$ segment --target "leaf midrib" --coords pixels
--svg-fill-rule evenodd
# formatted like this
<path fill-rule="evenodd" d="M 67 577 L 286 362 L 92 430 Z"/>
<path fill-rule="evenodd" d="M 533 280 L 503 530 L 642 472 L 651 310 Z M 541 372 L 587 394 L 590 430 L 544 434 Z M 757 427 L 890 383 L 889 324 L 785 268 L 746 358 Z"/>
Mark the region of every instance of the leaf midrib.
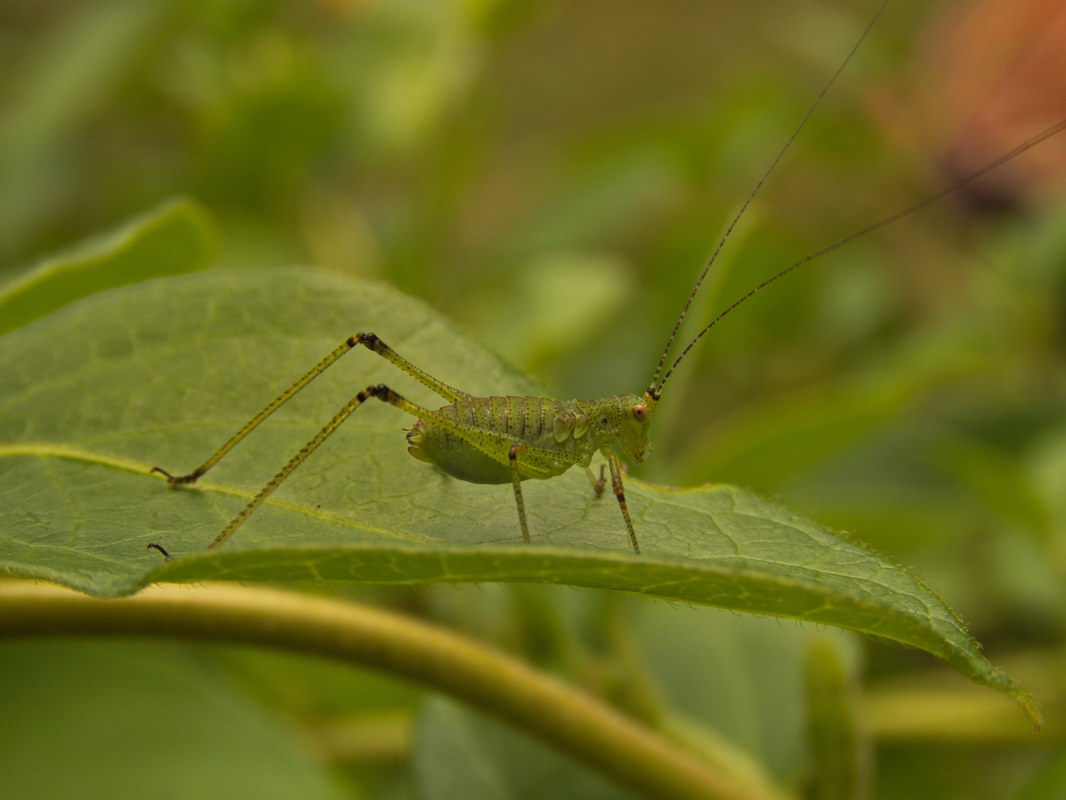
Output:
<path fill-rule="evenodd" d="M 14 445 L 0 445 L 0 458 L 32 456 L 59 458 L 107 466 L 140 475 L 150 475 L 152 467 L 144 462 L 62 444 L 38 441 L 21 443 Z M 350 518 L 328 513 L 312 507 L 276 498 L 266 498 L 264 504 L 327 522 L 339 524 L 369 533 L 378 534 L 413 543 L 432 543 L 432 540 L 386 528 L 356 521 Z M 192 485 L 181 487 L 181 491 L 213 492 L 249 500 L 255 496 L 255 492 L 209 481 L 202 481 Z"/>
<path fill-rule="evenodd" d="M 727 560 L 739 559 L 750 564 L 762 564 L 763 569 L 737 568 L 735 563 L 728 569 L 722 569 L 701 558 L 686 561 L 685 568 L 692 571 L 692 582 L 709 573 L 741 579 L 747 578 L 764 581 L 771 577 L 782 586 L 789 585 L 815 595 L 822 594 L 826 603 L 831 605 L 840 599 L 837 593 L 818 591 L 822 584 L 816 579 L 796 579 L 795 565 L 788 565 L 793 574 L 778 572 L 783 566 L 772 561 L 744 556 L 721 556 Z M 0 446 L 0 458 L 27 456 L 65 459 L 102 465 L 144 476 L 150 472 L 151 467 L 145 462 L 63 444 L 38 441 Z M 269 497 L 264 504 L 320 520 L 415 545 L 424 544 L 440 547 L 440 542 L 387 528 L 372 525 L 294 502 Z M 920 621 L 946 623 L 960 634 L 969 637 L 953 616 L 933 615 L 927 604 L 922 603 L 924 612 L 904 611 L 892 604 L 878 600 L 871 604 L 890 614 L 920 638 L 925 629 Z M 190 486 L 181 487 L 181 491 L 211 492 L 251 500 L 255 492 L 213 482 L 207 481 Z M 668 595 L 662 587 L 682 583 L 676 580 L 641 587 L 641 593 Z M 643 558 L 643 562 L 649 565 L 657 564 L 672 570 L 678 569 L 678 559 Z M 876 581 L 871 581 L 880 591 L 898 595 L 898 590 Z M 571 557 L 578 555 L 579 551 L 567 550 L 565 554 Z M 603 557 L 603 553 L 596 552 L 596 557 Z M 817 576 L 818 571 L 806 570 Z M 809 617 L 804 613 L 797 618 Z M 739 513 L 734 509 L 727 513 Z"/>

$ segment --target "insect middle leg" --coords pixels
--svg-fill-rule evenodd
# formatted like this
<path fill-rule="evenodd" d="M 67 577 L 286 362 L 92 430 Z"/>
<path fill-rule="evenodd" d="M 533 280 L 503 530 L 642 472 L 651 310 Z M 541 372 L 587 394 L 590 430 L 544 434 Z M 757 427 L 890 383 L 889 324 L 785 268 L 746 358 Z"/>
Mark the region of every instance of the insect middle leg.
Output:
<path fill-rule="evenodd" d="M 519 520 L 524 542 L 528 544 L 531 542 L 522 489 L 518 455 L 525 446 L 520 443 L 515 443 L 510 449 L 508 454 L 511 467 L 512 481 Z M 599 478 L 595 475 L 589 467 L 584 469 L 592 485 L 597 498 L 602 495 L 606 482 L 604 475 L 605 465 L 601 465 Z M 640 552 L 631 523 L 628 522 L 628 515 L 623 504 L 623 515 L 626 517 L 630 532 L 630 538 L 636 553 Z M 624 504 L 624 494 L 620 502 Z"/>
<path fill-rule="evenodd" d="M 390 397 L 380 398 L 408 412 L 443 428 L 486 455 L 509 466 L 524 540 L 530 542 L 521 484 L 522 473 L 527 477 L 545 477 L 554 473 L 546 465 L 564 463 L 579 465 L 582 461 L 572 454 L 557 450 L 549 450 L 523 442 L 515 442 L 512 437 L 500 432 L 466 425 L 432 411 L 418 407 L 392 392 Z M 620 460 L 609 448 L 601 451 L 605 457 L 611 474 L 612 487 L 626 526 L 631 545 L 636 555 L 641 552 L 629 512 L 622 481 Z M 602 472 L 599 481 L 586 469 L 593 482 L 594 489 L 602 489 L 603 483 Z"/>
<path fill-rule="evenodd" d="M 508 451 L 514 493 L 523 541 L 528 545 L 531 541 L 525 507 L 523 493 L 521 487 L 521 476 L 517 457 L 523 446 L 521 443 L 514 443 Z"/>
<path fill-rule="evenodd" d="M 610 467 L 612 487 L 626 525 L 632 548 L 637 555 L 641 552 L 628 509 L 621 477 L 621 464 L 614 453 L 605 450 L 604 454 Z M 515 499 L 524 543 L 531 542 L 522 490 L 518 456 L 525 447 L 522 443 L 515 443 L 509 448 L 508 455 L 510 462 Z M 601 496 L 606 483 L 604 476 L 604 468 L 602 464 L 598 479 L 593 471 L 586 467 L 585 471 L 591 482 L 596 496 Z"/>

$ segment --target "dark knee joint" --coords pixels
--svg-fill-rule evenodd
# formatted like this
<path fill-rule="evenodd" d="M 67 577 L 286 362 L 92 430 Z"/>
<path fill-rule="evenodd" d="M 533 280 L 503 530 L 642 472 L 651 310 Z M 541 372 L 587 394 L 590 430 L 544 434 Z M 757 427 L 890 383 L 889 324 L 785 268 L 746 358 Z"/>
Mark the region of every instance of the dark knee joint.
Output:
<path fill-rule="evenodd" d="M 196 483 L 195 482 L 204 472 L 203 468 L 199 468 L 193 472 L 185 475 L 174 475 L 160 467 L 154 465 L 148 474 L 159 473 L 165 477 L 169 487 L 174 487 L 179 485 Z"/>
<path fill-rule="evenodd" d="M 349 347 L 354 347 L 361 344 L 371 350 L 377 352 L 383 349 L 384 345 L 376 334 L 369 332 L 362 332 L 354 335 L 347 340 Z"/>
<path fill-rule="evenodd" d="M 400 395 L 384 384 L 378 384 L 367 387 L 357 395 L 357 399 L 362 402 L 369 398 L 373 397 L 387 403 L 392 403 L 402 399 Z"/>

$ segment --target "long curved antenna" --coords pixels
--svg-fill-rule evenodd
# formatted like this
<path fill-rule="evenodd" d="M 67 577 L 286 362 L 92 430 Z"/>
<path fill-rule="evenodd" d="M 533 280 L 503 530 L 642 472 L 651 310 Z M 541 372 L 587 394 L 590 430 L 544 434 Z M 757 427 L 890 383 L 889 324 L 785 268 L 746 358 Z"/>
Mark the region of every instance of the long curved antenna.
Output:
<path fill-rule="evenodd" d="M 883 12 L 889 0 L 882 0 L 881 4 L 843 61 L 822 89 L 746 198 L 717 244 L 711 256 L 699 276 L 678 318 L 661 355 L 647 392 L 653 399 L 657 399 L 665 378 L 661 383 L 659 379 L 664 365 L 689 310 L 705 279 L 736 226 L 763 185 L 804 127 L 836 80 L 849 63 Z"/>
<path fill-rule="evenodd" d="M 898 221 L 961 189 L 1047 139 L 1052 137 L 1066 129 L 1066 119 L 1063 119 L 1019 145 L 993 161 L 922 200 L 910 205 L 823 248 L 810 254 L 770 277 L 741 297 L 720 313 L 693 338 L 666 372 L 661 382 L 651 390 L 651 395 L 657 399 L 673 372 L 692 349 L 713 327 L 731 312 L 768 286 L 801 266 L 841 248 L 858 238 Z"/>

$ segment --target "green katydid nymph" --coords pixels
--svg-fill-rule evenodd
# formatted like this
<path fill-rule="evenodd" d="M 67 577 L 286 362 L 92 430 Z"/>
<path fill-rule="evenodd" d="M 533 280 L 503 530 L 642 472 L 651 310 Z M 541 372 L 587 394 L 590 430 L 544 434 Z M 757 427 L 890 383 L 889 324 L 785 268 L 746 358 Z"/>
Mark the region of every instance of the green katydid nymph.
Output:
<path fill-rule="evenodd" d="M 809 255 L 763 281 L 715 316 L 669 361 L 683 321 L 719 253 L 742 215 L 875 23 L 888 1 L 883 0 L 872 20 L 786 140 L 735 215 L 699 275 L 668 337 L 651 379 L 642 393 L 621 394 L 593 401 L 561 401 L 543 397 L 473 396 L 442 382 L 403 357 L 374 333 L 359 333 L 349 336 L 250 420 L 201 465 L 188 474 L 177 475 L 155 466 L 171 486 L 194 483 L 276 410 L 349 351 L 362 345 L 440 396 L 446 404 L 434 409 L 415 404 L 383 383 L 366 387 L 340 408 L 321 430 L 272 477 L 208 546 L 219 547 L 350 415 L 371 398 L 386 403 L 415 418 L 406 435 L 409 454 L 457 479 L 478 484 L 511 484 L 522 538 L 527 545 L 532 540 L 522 489 L 523 480 L 555 478 L 575 466 L 585 469 L 597 497 L 603 493 L 609 479 L 633 552 L 642 552 L 627 505 L 623 485 L 623 459 L 639 463 L 651 452 L 651 423 L 668 381 L 692 350 L 718 322 L 763 289 L 798 268 L 874 230 L 887 225 L 955 191 L 1066 128 L 1064 119 L 982 168 L 929 197 Z M 597 454 L 607 463 L 597 474 L 590 468 Z M 167 555 L 164 547 L 152 543 L 151 547 Z"/>

